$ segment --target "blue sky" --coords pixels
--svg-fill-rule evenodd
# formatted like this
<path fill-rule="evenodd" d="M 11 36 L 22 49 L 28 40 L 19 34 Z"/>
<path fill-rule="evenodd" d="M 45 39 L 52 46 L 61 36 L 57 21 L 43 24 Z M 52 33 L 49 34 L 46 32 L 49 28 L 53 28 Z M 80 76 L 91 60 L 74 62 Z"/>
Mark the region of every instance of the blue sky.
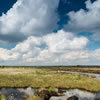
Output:
<path fill-rule="evenodd" d="M 13 5 L 17 0 L 1 0 L 0 5 L 0 15 L 2 15 L 2 13 L 6 13 Z"/>
<path fill-rule="evenodd" d="M 37 2 L 34 1 L 36 0 L 1 0 L 0 5 L 0 55 L 1 55 L 0 59 L 1 64 L 8 65 L 19 65 L 21 64 L 26 65 L 30 64 L 31 65 L 42 65 L 40 64 L 47 65 L 54 65 L 59 64 L 64 65 L 71 64 L 99 64 L 100 34 L 99 35 L 100 27 L 100 22 L 99 18 L 100 16 L 99 12 L 100 8 L 99 0 L 54 0 L 56 1 L 50 0 L 37 0 Z M 56 61 L 54 61 L 50 59 L 54 59 Z M 73 56 L 77 56 L 78 57 L 73 57 Z M 47 57 L 44 56 L 47 55 Z M 19 61 L 22 60 L 22 62 Z"/>
<path fill-rule="evenodd" d="M 58 26 L 59 25 L 57 29 L 56 30 L 62 29 L 65 23 L 66 24 L 67 24 L 69 20 L 68 16 L 65 15 L 71 11 L 77 11 L 81 9 L 87 10 L 86 5 L 85 4 L 86 0 L 76 0 L 78 1 L 72 0 L 60 0 L 57 10 L 59 15 L 60 19 L 58 22 Z M 16 3 L 17 0 L 1 0 L 0 7 L 0 14 L 1 16 L 3 12 L 4 13 L 6 14 L 8 10 L 12 7 L 14 3 Z M 91 50 L 97 48 L 100 46 L 99 44 L 100 42 L 98 41 L 93 41 L 93 43 L 89 46 L 87 47 Z M 1 45 L 1 47 L 9 49 L 14 48 L 12 47 L 16 46 L 16 43 L 11 44 L 13 45 Z M 87 35 L 88 37 L 91 35 L 87 33 L 89 32 L 83 32 L 82 36 L 83 35 Z M 91 0 L 91 2 L 97 1 L 95 0 Z"/>

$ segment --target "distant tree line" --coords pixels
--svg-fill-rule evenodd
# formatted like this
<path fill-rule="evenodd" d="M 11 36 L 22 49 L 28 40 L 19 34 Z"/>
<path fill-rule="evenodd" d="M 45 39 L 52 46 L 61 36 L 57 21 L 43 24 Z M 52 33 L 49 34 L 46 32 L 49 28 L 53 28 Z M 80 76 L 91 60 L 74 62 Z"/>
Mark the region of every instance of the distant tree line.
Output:
<path fill-rule="evenodd" d="M 100 65 L 66 65 L 68 66 L 62 65 L 58 65 L 52 66 L 54 65 L 50 66 L 9 66 L 1 65 L 0 68 L 9 68 L 7 67 L 15 68 L 13 67 L 18 68 L 22 67 L 27 68 L 34 68 L 32 67 L 41 68 L 45 68 L 52 67 L 50 68 L 55 67 L 82 67 L 80 68 L 84 67 L 84 68 L 88 67 L 92 67 L 93 69 L 93 67 L 100 68 Z"/>

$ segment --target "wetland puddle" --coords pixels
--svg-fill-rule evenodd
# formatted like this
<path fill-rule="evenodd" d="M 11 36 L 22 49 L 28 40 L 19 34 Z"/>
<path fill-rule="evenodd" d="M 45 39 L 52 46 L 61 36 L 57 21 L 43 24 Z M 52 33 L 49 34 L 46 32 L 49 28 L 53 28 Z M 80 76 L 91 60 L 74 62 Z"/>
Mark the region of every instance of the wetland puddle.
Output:
<path fill-rule="evenodd" d="M 75 99 L 67 99 L 70 97 L 74 96 L 78 97 L 78 100 L 100 100 L 100 93 L 93 93 L 82 90 L 76 89 L 65 90 L 61 89 L 62 92 L 63 90 L 63 96 L 53 96 L 48 100 L 77 100 Z M 30 87 L 28 88 L 4 88 L 0 89 L 0 95 L 4 95 L 6 98 L 6 100 L 27 100 L 28 97 L 35 95 L 37 89 L 35 89 Z M 0 100 L 2 100 L 1 98 Z"/>
<path fill-rule="evenodd" d="M 35 91 L 35 89 L 28 87 L 30 88 L 23 89 L 25 88 L 2 88 L 1 87 L 0 92 L 1 97 L 3 95 L 6 99 L 7 100 L 27 100 L 28 97 L 34 95 Z M 0 100 L 2 100 L 1 98 Z"/>
<path fill-rule="evenodd" d="M 67 90 L 65 91 L 63 96 L 55 97 L 51 97 L 50 100 L 100 100 L 100 93 L 93 93 L 81 90 L 77 89 L 69 89 L 71 90 Z M 73 96 L 79 98 L 77 99 L 69 99 L 67 98 L 73 97 Z"/>

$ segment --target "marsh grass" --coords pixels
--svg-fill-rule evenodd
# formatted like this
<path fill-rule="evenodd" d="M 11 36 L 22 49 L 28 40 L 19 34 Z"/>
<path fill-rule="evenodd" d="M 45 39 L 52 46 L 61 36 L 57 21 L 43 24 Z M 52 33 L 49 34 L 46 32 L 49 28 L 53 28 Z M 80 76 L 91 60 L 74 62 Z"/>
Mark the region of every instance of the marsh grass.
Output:
<path fill-rule="evenodd" d="M 79 74 L 78 73 L 78 78 L 76 79 L 80 80 L 81 79 L 81 75 Z"/>
<path fill-rule="evenodd" d="M 54 90 L 56 88 L 67 88 L 65 89 L 73 88 L 77 88 L 84 89 L 90 91 L 96 92 L 100 91 L 100 80 L 97 80 L 95 79 L 84 75 L 74 74 L 60 73 L 52 72 L 47 69 L 31 68 L 7 68 L 1 69 L 0 67 L 0 87 L 22 87 L 20 88 L 25 87 L 30 87 L 28 86 L 35 88 L 43 88 L 54 87 L 49 90 Z"/>

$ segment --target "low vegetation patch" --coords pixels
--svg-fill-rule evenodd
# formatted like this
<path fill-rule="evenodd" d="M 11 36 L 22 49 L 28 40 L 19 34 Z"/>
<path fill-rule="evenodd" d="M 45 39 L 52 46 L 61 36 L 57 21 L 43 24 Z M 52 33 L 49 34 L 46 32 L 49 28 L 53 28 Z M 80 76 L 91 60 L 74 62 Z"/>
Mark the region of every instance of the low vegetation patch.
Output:
<path fill-rule="evenodd" d="M 44 68 L 45 69 L 33 68 L 0 68 L 0 85 L 1 89 L 3 87 L 22 87 L 20 88 L 25 87 L 42 88 L 49 88 L 50 91 L 55 91 L 56 88 L 67 88 L 65 89 L 73 88 L 77 88 L 84 89 L 90 91 L 96 92 L 100 91 L 100 80 L 97 80 L 91 77 L 86 76 L 84 75 L 76 74 L 60 73 L 53 72 L 49 70 Z M 50 88 L 51 87 L 53 88 Z"/>
<path fill-rule="evenodd" d="M 42 99 L 38 96 L 32 96 L 27 99 L 29 100 L 40 100 Z"/>

